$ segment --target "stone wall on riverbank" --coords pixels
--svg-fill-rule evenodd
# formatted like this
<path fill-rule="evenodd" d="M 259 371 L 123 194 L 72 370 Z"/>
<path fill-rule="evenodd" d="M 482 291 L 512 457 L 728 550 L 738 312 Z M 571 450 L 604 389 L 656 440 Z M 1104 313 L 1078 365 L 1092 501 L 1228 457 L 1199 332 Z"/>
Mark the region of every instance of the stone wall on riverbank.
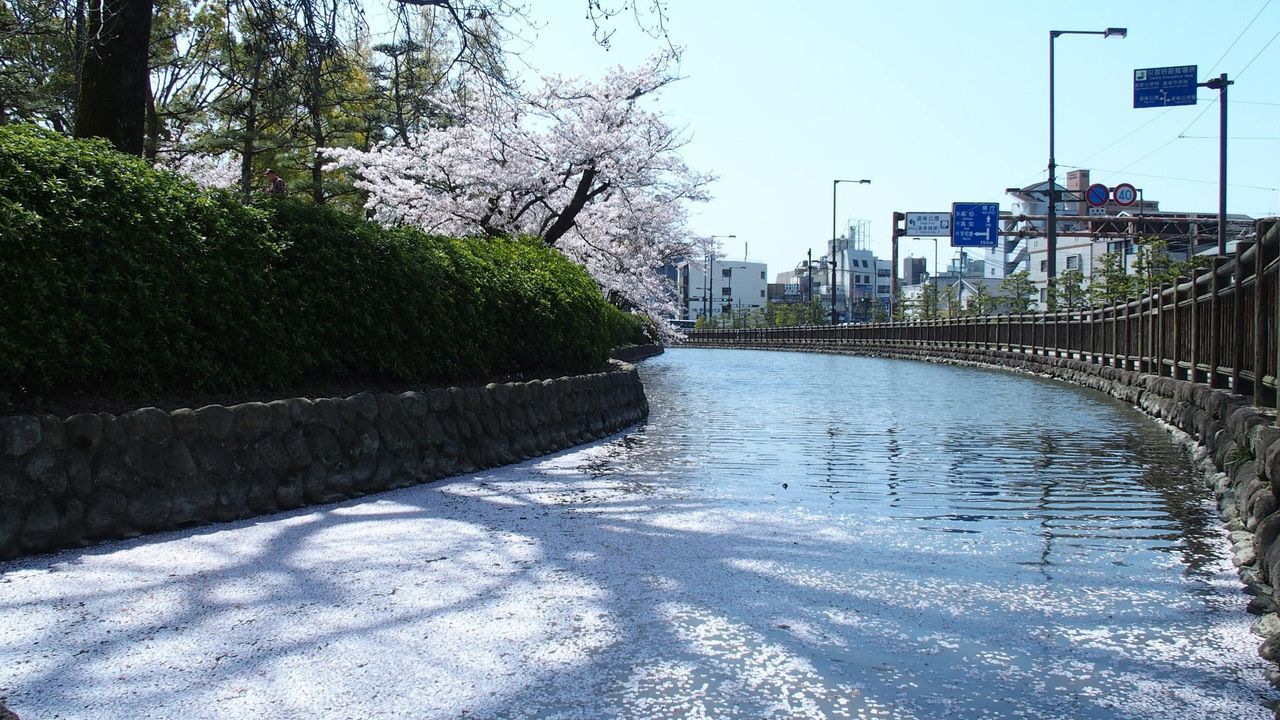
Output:
<path fill-rule="evenodd" d="M 1280 551 L 1280 430 L 1273 415 L 1253 404 L 1253 398 L 1210 388 L 1204 384 L 1116 368 L 1082 360 L 1005 351 L 971 349 L 967 350 L 860 344 L 854 347 L 837 341 L 801 340 L 789 345 L 784 342 L 740 343 L 721 341 L 709 343 L 688 342 L 689 347 L 730 347 L 819 352 L 920 360 L 939 363 L 1000 368 L 1051 377 L 1103 391 L 1140 409 L 1181 432 L 1215 497 L 1235 551 L 1233 560 L 1250 597 L 1249 611 L 1261 616 L 1254 630 L 1264 639 L 1259 653 L 1273 662 L 1280 662 Z M 1280 687 L 1280 671 L 1271 678 Z"/>
<path fill-rule="evenodd" d="M 636 369 L 622 362 L 606 372 L 554 379 L 384 394 L 362 393 L 347 398 L 293 399 L 172 411 L 146 407 L 119 416 L 86 412 L 62 419 L 52 415 L 0 416 L 0 559 L 192 525 L 231 520 L 397 488 L 530 458 L 609 435 L 648 417 L 648 405 Z"/>

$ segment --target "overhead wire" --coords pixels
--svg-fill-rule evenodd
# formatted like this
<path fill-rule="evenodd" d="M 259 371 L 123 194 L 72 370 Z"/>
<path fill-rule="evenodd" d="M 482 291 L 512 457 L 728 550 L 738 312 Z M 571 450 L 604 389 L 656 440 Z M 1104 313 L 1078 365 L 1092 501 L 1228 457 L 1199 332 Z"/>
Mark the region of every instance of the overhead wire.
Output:
<path fill-rule="evenodd" d="M 1186 132 L 1190 130 L 1221 98 L 1220 92 L 1197 114 L 1187 126 L 1171 139 L 1112 174 L 1119 174 L 1138 164 L 1177 141 L 1184 138 Z M 1270 5 L 1273 0 L 1266 0 L 1252 18 L 1238 34 L 1206 74 L 1211 74 L 1227 56 Z M 1173 108 L 1167 108 L 1164 112 L 1104 147 L 1086 157 L 1085 161 L 1089 160 L 1165 116 Z M 1236 75 L 1237 79 L 1280 35 L 1278 31 L 1263 47 Z"/>

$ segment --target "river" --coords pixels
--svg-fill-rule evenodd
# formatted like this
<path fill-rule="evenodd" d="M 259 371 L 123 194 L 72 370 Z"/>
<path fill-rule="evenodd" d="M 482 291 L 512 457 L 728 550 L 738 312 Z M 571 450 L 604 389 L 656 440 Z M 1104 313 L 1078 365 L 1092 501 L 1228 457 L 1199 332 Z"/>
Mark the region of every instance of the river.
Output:
<path fill-rule="evenodd" d="M 1269 718 L 1278 696 L 1265 680 L 1241 589 L 1209 496 L 1166 431 L 1135 410 L 1100 393 L 1026 376 L 905 361 L 782 352 L 675 349 L 639 364 L 653 412 L 648 422 L 604 441 L 521 464 L 318 508 L 0 564 L 0 694 L 24 717 L 317 718 Z"/>

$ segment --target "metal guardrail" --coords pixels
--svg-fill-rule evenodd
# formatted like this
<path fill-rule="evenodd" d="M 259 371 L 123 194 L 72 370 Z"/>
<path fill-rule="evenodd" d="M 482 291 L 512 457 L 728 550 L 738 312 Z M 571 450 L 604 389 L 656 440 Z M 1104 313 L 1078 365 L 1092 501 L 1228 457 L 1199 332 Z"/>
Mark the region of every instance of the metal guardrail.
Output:
<path fill-rule="evenodd" d="M 1280 357 L 1277 322 L 1280 318 L 1280 219 L 1270 218 L 1258 222 L 1256 241 L 1238 243 L 1233 257 L 1214 257 L 1212 265 L 1171 285 L 1163 285 L 1123 304 L 1066 312 L 963 317 L 925 321 L 875 323 L 866 325 L 697 330 L 688 333 L 691 344 L 802 346 L 808 344 L 837 344 L 849 349 L 894 347 L 945 352 L 955 350 L 1006 352 L 1079 359 L 1101 365 L 1196 382 L 1253 398 L 1255 406 L 1280 408 L 1277 380 Z"/>

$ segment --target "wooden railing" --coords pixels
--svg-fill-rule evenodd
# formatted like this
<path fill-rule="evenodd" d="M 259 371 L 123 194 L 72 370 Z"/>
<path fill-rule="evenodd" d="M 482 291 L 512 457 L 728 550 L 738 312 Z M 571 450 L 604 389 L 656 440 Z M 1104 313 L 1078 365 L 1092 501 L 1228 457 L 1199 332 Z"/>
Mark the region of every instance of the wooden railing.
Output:
<path fill-rule="evenodd" d="M 1005 352 L 1079 359 L 1102 365 L 1197 382 L 1254 398 L 1255 405 L 1275 408 L 1280 401 L 1277 385 L 1280 349 L 1277 322 L 1280 317 L 1280 218 L 1259 220 L 1255 242 L 1238 242 L 1233 256 L 1214 258 L 1211 266 L 1197 270 L 1194 278 L 1180 278 L 1176 284 L 1161 286 L 1123 304 L 1068 312 L 987 316 L 843 326 L 814 326 L 690 331 L 690 344 L 769 346 L 839 345 L 850 350 L 895 347 L 940 351 L 964 350 Z"/>

